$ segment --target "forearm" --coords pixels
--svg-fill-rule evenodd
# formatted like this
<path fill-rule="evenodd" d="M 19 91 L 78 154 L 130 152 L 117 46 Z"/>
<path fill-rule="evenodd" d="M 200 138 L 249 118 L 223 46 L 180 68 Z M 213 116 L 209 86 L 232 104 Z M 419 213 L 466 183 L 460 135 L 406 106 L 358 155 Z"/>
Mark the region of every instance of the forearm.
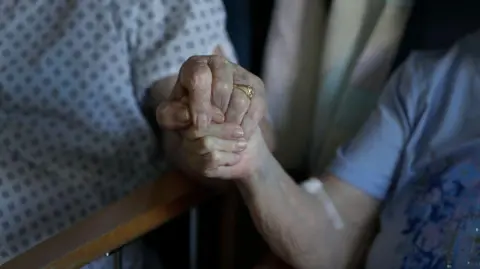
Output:
<path fill-rule="evenodd" d="M 299 188 L 272 157 L 268 162 L 264 170 L 251 179 L 236 182 L 240 189 L 257 227 L 271 248 L 276 254 L 296 268 L 300 269 L 339 268 L 348 268 L 349 264 L 355 259 L 354 255 L 363 242 L 370 242 L 365 237 L 375 216 L 378 202 L 354 189 L 335 179 L 329 179 L 325 184 L 326 190 L 330 195 L 344 222 L 345 226 L 340 230 L 335 229 L 324 210 L 322 203 L 314 196 Z M 353 200 L 355 204 L 350 204 Z"/>

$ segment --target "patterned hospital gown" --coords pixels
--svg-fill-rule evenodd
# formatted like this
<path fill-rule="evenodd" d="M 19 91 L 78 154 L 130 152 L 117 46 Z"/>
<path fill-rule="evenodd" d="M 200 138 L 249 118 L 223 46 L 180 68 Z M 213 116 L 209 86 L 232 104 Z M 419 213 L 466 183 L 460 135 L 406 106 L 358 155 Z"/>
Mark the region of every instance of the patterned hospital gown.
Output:
<path fill-rule="evenodd" d="M 224 29 L 225 16 L 221 0 L 0 0 L 0 265 L 127 193 L 143 182 L 154 179 L 159 176 L 158 160 L 153 159 L 157 146 L 155 138 L 139 107 L 147 88 L 156 80 L 175 74 L 185 59 L 194 54 L 211 54 L 219 44 L 226 55 L 232 55 L 232 50 Z"/>
<path fill-rule="evenodd" d="M 331 169 L 334 174 L 372 196 L 385 201 L 381 219 L 381 230 L 375 241 L 368 258 L 367 269 L 443 269 L 447 268 L 464 269 L 480 268 L 480 75 L 480 31 L 460 41 L 449 52 L 416 53 L 394 75 L 387 86 L 377 109 L 355 139 L 338 152 L 338 156 Z"/>

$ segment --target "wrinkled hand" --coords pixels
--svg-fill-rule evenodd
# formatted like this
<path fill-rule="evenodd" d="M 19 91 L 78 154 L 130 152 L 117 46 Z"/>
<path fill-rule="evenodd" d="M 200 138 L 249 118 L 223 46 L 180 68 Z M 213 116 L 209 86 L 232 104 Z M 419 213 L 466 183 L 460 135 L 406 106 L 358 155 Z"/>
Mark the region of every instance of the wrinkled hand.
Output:
<path fill-rule="evenodd" d="M 169 102 L 165 102 L 157 108 L 157 120 L 162 127 L 169 130 L 175 130 L 188 127 L 192 123 L 198 129 L 206 128 L 212 121 L 232 123 L 240 125 L 244 131 L 246 140 L 252 135 L 266 112 L 265 94 L 263 82 L 256 76 L 239 66 L 230 62 L 223 57 L 215 55 L 211 56 L 194 56 L 187 60 L 181 68 L 177 82 L 171 94 Z M 254 89 L 255 94 L 251 101 L 240 89 L 234 89 L 233 84 L 249 85 Z M 187 98 L 188 102 L 181 102 Z M 171 115 L 178 115 L 177 119 Z"/>
<path fill-rule="evenodd" d="M 240 179 L 250 177 L 262 164 L 269 152 L 268 148 L 262 136 L 261 129 L 257 127 L 248 141 L 245 138 L 244 132 L 240 125 L 232 123 L 213 123 L 202 129 L 198 129 L 192 126 L 182 131 L 172 132 L 168 133 L 175 137 L 170 143 L 175 141 L 174 150 L 175 151 L 174 158 L 181 169 L 191 175 L 211 178 L 230 179 Z M 182 118 L 183 114 L 167 114 L 168 116 L 159 118 L 160 124 L 164 124 L 160 121 L 175 123 L 177 119 Z"/>
<path fill-rule="evenodd" d="M 263 157 L 268 150 L 258 125 L 260 121 L 264 116 L 266 109 L 264 86 L 260 79 L 237 65 L 228 62 L 225 58 L 218 56 L 194 56 L 183 64 L 176 84 L 168 101 L 160 105 L 157 109 L 157 120 L 160 126 L 167 130 L 177 131 L 175 141 L 179 141 L 175 147 L 177 164 L 186 172 L 213 178 L 233 179 L 246 177 L 253 173 Z M 234 84 L 250 85 L 254 90 L 255 94 L 252 100 L 241 90 L 234 88 Z"/>
<path fill-rule="evenodd" d="M 207 128 L 199 130 L 192 127 L 181 133 L 181 142 L 179 148 L 179 157 L 182 161 L 184 169 L 191 174 L 209 177 L 218 167 L 235 165 L 240 161 L 240 157 L 239 153 L 247 148 L 247 141 L 243 138 L 244 133 L 241 127 L 235 124 L 226 123 L 224 124 L 210 124 Z"/>
<path fill-rule="evenodd" d="M 228 123 L 223 124 L 211 124 L 206 129 L 198 130 L 194 128 L 190 128 L 181 134 L 181 141 L 178 155 L 182 162 L 184 170 L 190 174 L 211 178 L 228 179 L 240 179 L 248 177 L 255 172 L 257 168 L 262 162 L 262 158 L 268 151 L 259 128 L 255 130 L 249 141 L 243 139 L 244 133 L 239 125 Z"/>
<path fill-rule="evenodd" d="M 270 154 L 270 152 L 263 138 L 262 133 L 259 127 L 257 127 L 248 141 L 246 148 L 238 154 L 239 158 L 233 163 L 229 165 L 219 166 L 213 169 L 208 170 L 205 174 L 205 176 L 213 178 L 232 179 L 243 179 L 251 177 L 253 175 L 263 167 Z"/>

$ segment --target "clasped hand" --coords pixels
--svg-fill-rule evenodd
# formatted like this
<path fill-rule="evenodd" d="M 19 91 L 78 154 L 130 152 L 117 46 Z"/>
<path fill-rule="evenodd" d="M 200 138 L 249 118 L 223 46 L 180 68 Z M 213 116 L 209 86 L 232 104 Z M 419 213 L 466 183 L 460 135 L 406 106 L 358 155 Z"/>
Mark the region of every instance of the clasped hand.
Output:
<path fill-rule="evenodd" d="M 194 56 L 187 60 L 181 68 L 177 82 L 168 101 L 159 105 L 156 112 L 157 121 L 162 128 L 169 131 L 170 139 L 167 146 L 173 150 L 173 157 L 178 167 L 185 172 L 195 175 L 199 175 L 211 178 L 232 179 L 248 178 L 257 170 L 268 150 L 259 127 L 259 123 L 264 117 L 266 111 L 265 94 L 263 83 L 259 78 L 239 66 L 228 61 L 224 58 L 219 56 Z M 254 93 L 252 97 L 234 85 L 245 85 L 250 86 Z"/>

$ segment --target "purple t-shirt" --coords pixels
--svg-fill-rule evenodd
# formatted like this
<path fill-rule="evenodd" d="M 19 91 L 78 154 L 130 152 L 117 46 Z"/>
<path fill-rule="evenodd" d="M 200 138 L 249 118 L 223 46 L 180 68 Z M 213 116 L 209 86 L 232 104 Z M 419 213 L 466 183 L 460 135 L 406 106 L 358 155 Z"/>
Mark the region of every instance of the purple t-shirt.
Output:
<path fill-rule="evenodd" d="M 419 53 L 413 54 L 393 76 L 388 84 L 376 110 L 356 137 L 349 143 L 339 150 L 337 157 L 330 169 L 333 174 L 374 197 L 385 201 L 381 216 L 381 230 L 375 241 L 367 262 L 367 269 L 480 268 L 480 32 L 463 39 L 447 52 Z"/>

